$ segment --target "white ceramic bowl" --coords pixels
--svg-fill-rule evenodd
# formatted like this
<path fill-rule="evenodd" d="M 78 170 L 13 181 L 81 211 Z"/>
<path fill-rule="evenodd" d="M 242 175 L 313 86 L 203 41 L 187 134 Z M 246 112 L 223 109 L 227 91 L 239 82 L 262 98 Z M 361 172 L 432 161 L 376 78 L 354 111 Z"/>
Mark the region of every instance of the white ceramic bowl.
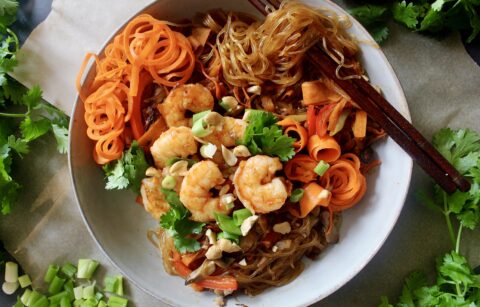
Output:
<path fill-rule="evenodd" d="M 156 222 L 141 208 L 134 203 L 135 195 L 128 191 L 105 191 L 102 171 L 92 160 L 92 143 L 85 134 L 86 126 L 83 119 L 84 109 L 83 104 L 77 100 L 70 126 L 70 140 L 69 161 L 76 197 L 85 222 L 95 240 L 103 251 L 130 281 L 151 295 L 168 304 L 186 306 L 212 306 L 214 296 L 210 293 L 198 293 L 184 286 L 183 279 L 165 274 L 159 254 L 146 238 L 146 231 L 156 226 Z M 345 213 L 340 233 L 340 243 L 329 247 L 316 261 L 305 260 L 305 270 L 297 279 L 285 286 L 267 291 L 256 297 L 239 296 L 238 300 L 229 300 L 230 307 L 239 302 L 251 306 L 305 306 L 326 297 L 342 286 L 360 271 L 377 252 L 391 231 L 402 209 L 411 177 L 412 161 L 391 138 L 378 144 L 375 149 L 382 161 L 381 167 L 368 177 L 368 190 L 362 202 Z M 381 50 L 368 44 L 362 44 L 361 60 L 373 84 L 379 85 L 387 99 L 405 116 L 409 118 L 408 107 L 398 79 Z M 246 0 L 225 1 L 217 0 L 191 1 L 183 0 L 165 0 L 156 2 L 138 13 L 149 13 L 160 19 L 173 21 L 192 17 L 197 12 L 221 7 L 227 10 L 247 11 L 258 15 Z M 352 34 L 361 40 L 372 40 L 367 31 L 353 19 Z M 327 6 L 343 16 L 347 13 L 330 1 L 308 0 L 308 4 L 316 6 Z M 92 74 L 91 70 L 85 81 L 91 80 Z"/>

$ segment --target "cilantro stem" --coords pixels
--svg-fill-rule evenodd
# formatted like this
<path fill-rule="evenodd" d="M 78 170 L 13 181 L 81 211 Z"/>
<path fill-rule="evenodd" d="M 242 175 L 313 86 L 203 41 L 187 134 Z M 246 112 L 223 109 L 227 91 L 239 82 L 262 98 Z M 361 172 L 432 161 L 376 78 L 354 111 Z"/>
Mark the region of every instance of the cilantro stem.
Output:
<path fill-rule="evenodd" d="M 443 190 L 444 213 L 448 229 L 451 242 L 454 247 L 456 246 L 456 241 L 453 228 L 450 217 L 450 211 L 448 210 L 447 203 L 447 195 Z"/>
<path fill-rule="evenodd" d="M 463 228 L 463 226 L 460 222 L 460 225 L 458 229 L 457 237 L 455 247 L 455 252 L 458 253 L 459 253 L 460 245 L 460 241 Z"/>
<path fill-rule="evenodd" d="M 17 118 L 21 118 L 26 116 L 26 114 L 23 114 L 7 113 L 0 112 L 0 116 L 5 117 Z"/>

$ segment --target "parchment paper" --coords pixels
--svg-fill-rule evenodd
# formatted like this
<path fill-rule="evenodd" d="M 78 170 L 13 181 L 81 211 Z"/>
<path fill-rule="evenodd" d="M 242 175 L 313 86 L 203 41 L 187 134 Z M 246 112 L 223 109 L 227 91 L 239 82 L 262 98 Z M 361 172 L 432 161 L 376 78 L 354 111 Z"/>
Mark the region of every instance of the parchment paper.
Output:
<path fill-rule="evenodd" d="M 48 264 L 54 262 L 74 261 L 82 257 L 96 258 L 106 266 L 101 272 L 111 274 L 115 271 L 90 237 L 75 203 L 68 173 L 66 157 L 56 153 L 53 139 L 37 142 L 31 152 L 36 154 L 27 156 L 16 173 L 25 188 L 18 205 L 9 216 L 0 219 L 0 237 L 5 243 L 6 248 L 16 257 L 31 275 L 41 279 Z M 429 138 L 435 130 L 444 126 L 467 127 L 480 131 L 480 85 L 480 70 L 465 52 L 458 36 L 452 35 L 442 40 L 438 40 L 412 33 L 394 25 L 391 36 L 383 48 L 403 86 L 415 126 Z M 148 1 L 106 0 L 86 0 L 82 1 L 54 0 L 52 12 L 48 18 L 28 39 L 22 51 L 24 55 L 22 69 L 15 74 L 26 85 L 39 84 L 44 88 L 46 98 L 67 112 L 71 110 L 75 94 L 73 86 L 76 72 L 85 51 L 98 51 L 106 37 Z M 443 217 L 435 214 L 419 204 L 414 195 L 418 188 L 429 184 L 429 180 L 420 169 L 415 168 L 410 193 L 401 216 L 393 232 L 381 250 L 359 275 L 337 292 L 314 306 L 374 306 L 378 304 L 380 295 L 399 296 L 404 276 L 414 269 L 426 269 L 432 272 L 434 267 L 434 258 L 450 248 Z M 474 266 L 480 263 L 479 232 L 471 233 L 465 232 L 464 251 Z M 127 292 L 136 306 L 163 306 L 128 282 Z M 67 42 L 68 47 L 60 49 L 58 41 Z M 34 279 L 34 284 L 39 285 L 39 281 Z"/>

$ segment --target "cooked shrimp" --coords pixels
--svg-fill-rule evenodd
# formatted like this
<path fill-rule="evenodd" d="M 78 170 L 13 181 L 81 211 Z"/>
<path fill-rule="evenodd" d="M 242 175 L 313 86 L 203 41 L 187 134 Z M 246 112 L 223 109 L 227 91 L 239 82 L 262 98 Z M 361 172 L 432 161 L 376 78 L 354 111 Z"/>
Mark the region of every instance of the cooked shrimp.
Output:
<path fill-rule="evenodd" d="M 277 210 L 283 206 L 288 196 L 287 187 L 281 177 L 275 177 L 275 172 L 282 169 L 282 165 L 279 159 L 262 155 L 258 155 L 241 162 L 235 173 L 233 181 L 237 196 L 246 208 L 255 213 L 266 213 Z"/>
<path fill-rule="evenodd" d="M 185 177 L 182 183 L 179 194 L 181 202 L 187 207 L 192 214 L 192 220 L 203 222 L 214 221 L 214 212 L 223 213 L 228 214 L 231 210 L 226 205 L 222 205 L 219 197 L 213 197 L 210 190 L 215 187 L 221 185 L 225 182 L 221 172 L 218 167 L 214 162 L 205 160 L 197 163 L 192 166 Z"/>
<path fill-rule="evenodd" d="M 196 153 L 197 151 L 197 144 L 190 128 L 186 127 L 173 127 L 161 134 L 159 138 L 153 144 L 150 149 L 156 165 L 159 168 L 164 168 L 168 160 L 176 157 L 185 158 Z"/>
<path fill-rule="evenodd" d="M 206 141 L 214 144 L 218 146 L 223 145 L 226 147 L 231 147 L 236 145 L 238 141 L 242 139 L 247 125 L 245 121 L 231 117 L 224 117 L 222 125 L 219 129 L 215 129 L 212 133 L 202 139 Z"/>
<path fill-rule="evenodd" d="M 145 210 L 151 214 L 156 220 L 159 220 L 161 216 L 169 210 L 170 206 L 166 201 L 162 192 L 161 191 L 161 177 L 153 176 L 155 177 L 148 177 L 142 180 L 140 192 L 141 192 L 142 200 Z"/>
<path fill-rule="evenodd" d="M 209 90 L 200 84 L 184 84 L 186 85 L 181 85 L 173 89 L 166 98 L 164 102 L 157 107 L 169 127 L 173 127 L 184 126 L 191 127 L 191 118 L 187 118 L 185 114 L 187 110 L 196 113 L 203 111 L 212 109 L 214 105 L 214 99 Z"/>

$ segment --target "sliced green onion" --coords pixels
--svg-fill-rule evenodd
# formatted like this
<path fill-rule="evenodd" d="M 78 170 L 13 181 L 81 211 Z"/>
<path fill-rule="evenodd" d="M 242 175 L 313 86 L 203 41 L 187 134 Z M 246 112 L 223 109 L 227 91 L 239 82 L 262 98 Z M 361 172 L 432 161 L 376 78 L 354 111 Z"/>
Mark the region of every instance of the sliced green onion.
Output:
<path fill-rule="evenodd" d="M 202 121 L 204 120 L 199 120 L 195 122 L 192 127 L 192 134 L 195 136 L 200 137 L 204 137 L 212 133 L 212 131 L 210 128 L 206 127 L 204 122 Z"/>
<path fill-rule="evenodd" d="M 90 279 L 97 268 L 99 264 L 97 261 L 90 259 L 79 259 L 78 263 L 78 267 L 77 278 L 83 278 Z"/>
<path fill-rule="evenodd" d="M 84 287 L 83 292 L 83 296 L 82 294 L 83 299 L 87 300 L 95 297 L 95 284 L 91 284 L 91 285 Z"/>
<path fill-rule="evenodd" d="M 249 217 L 253 215 L 252 214 L 249 209 L 243 208 L 245 209 L 240 209 L 233 212 L 233 219 L 234 223 L 238 226 L 241 226 L 244 220 Z"/>
<path fill-rule="evenodd" d="M 207 114 L 211 113 L 211 110 L 207 110 L 205 111 L 204 111 L 194 114 L 192 118 L 192 124 L 194 124 L 198 121 L 204 118 Z"/>
<path fill-rule="evenodd" d="M 109 276 L 105 277 L 104 282 L 105 285 L 104 290 L 106 292 L 114 293 L 121 296 L 123 295 L 123 276 L 119 275 L 115 276 Z"/>
<path fill-rule="evenodd" d="M 33 307 L 49 307 L 49 302 L 46 296 L 44 295 L 40 295 L 40 296 L 36 302 L 28 306 Z"/>
<path fill-rule="evenodd" d="M 70 279 L 66 281 L 64 285 L 64 290 L 68 293 L 70 301 L 73 301 L 75 297 L 74 296 L 74 285 L 72 279 Z"/>
<path fill-rule="evenodd" d="M 18 281 L 18 264 L 14 262 L 8 261 L 5 265 L 5 281 L 10 283 L 14 283 Z"/>
<path fill-rule="evenodd" d="M 116 293 L 118 295 L 122 296 L 124 295 L 123 282 L 123 277 L 124 276 L 120 275 L 115 276 L 117 277 L 118 283 L 118 287 Z"/>
<path fill-rule="evenodd" d="M 82 307 L 82 303 L 83 304 L 85 300 L 81 299 L 78 299 L 73 302 L 73 307 Z"/>
<path fill-rule="evenodd" d="M 40 293 L 34 290 L 34 291 L 31 292 L 29 296 L 26 304 L 24 305 L 29 306 L 30 306 L 37 302 L 42 296 Z"/>
<path fill-rule="evenodd" d="M 126 307 L 128 303 L 128 301 L 127 299 L 116 296 L 110 296 L 108 300 L 107 306 L 116 307 Z"/>
<path fill-rule="evenodd" d="M 28 306 L 27 304 L 32 293 L 32 290 L 28 289 L 26 289 L 22 295 L 20 299 L 21 301 L 24 305 Z"/>
<path fill-rule="evenodd" d="M 67 264 L 63 265 L 61 269 L 62 273 L 63 273 L 70 278 L 72 278 L 74 277 L 76 272 L 77 272 L 77 269 L 73 264 L 69 263 L 65 263 Z"/>
<path fill-rule="evenodd" d="M 16 303 L 11 307 L 24 307 L 24 304 L 21 302 L 20 297 L 17 296 L 17 300 Z"/>
<path fill-rule="evenodd" d="M 227 239 L 234 242 L 238 244 L 239 242 L 239 237 L 241 236 L 234 234 L 224 231 L 220 233 L 219 233 L 217 237 L 219 239 Z"/>
<path fill-rule="evenodd" d="M 162 180 L 161 185 L 162 187 L 166 189 L 171 189 L 175 188 L 176 184 L 176 180 L 175 177 L 171 176 L 167 176 Z"/>
<path fill-rule="evenodd" d="M 2 285 L 2 290 L 5 294 L 10 295 L 11 295 L 18 289 L 19 285 L 18 281 L 14 282 L 7 282 L 5 281 Z"/>
<path fill-rule="evenodd" d="M 101 302 L 100 300 L 97 306 L 98 307 L 107 307 L 107 305 L 105 301 L 101 300 Z"/>
<path fill-rule="evenodd" d="M 65 296 L 68 300 L 69 299 L 69 295 L 67 291 L 63 291 L 49 297 L 48 298 L 51 304 L 60 304 L 60 302 Z"/>
<path fill-rule="evenodd" d="M 98 303 L 98 301 L 94 298 L 96 297 L 91 297 L 93 298 L 90 298 L 86 300 L 84 300 L 83 304 L 82 302 L 82 307 L 96 307 Z"/>
<path fill-rule="evenodd" d="M 77 300 L 79 300 L 83 298 L 83 291 L 84 287 L 81 285 L 76 287 L 73 290 L 74 294 L 74 298 Z"/>
<path fill-rule="evenodd" d="M 232 218 L 224 214 L 216 213 L 214 213 L 215 218 L 217 222 L 217 223 L 222 230 L 236 235 L 241 235 L 241 231 L 239 226 L 237 226 Z"/>
<path fill-rule="evenodd" d="M 99 301 L 105 296 L 100 292 L 96 292 L 95 294 L 95 298 L 98 302 Z"/>
<path fill-rule="evenodd" d="M 329 169 L 330 165 L 324 161 L 322 160 L 321 159 L 315 168 L 314 167 L 314 172 L 320 176 L 323 176 L 325 172 Z"/>
<path fill-rule="evenodd" d="M 57 276 L 55 276 L 52 281 L 48 289 L 48 292 L 51 294 L 56 294 L 60 292 L 66 280 Z"/>
<path fill-rule="evenodd" d="M 347 118 L 350 113 L 350 110 L 344 110 L 339 117 L 334 130 L 333 132 L 330 132 L 330 135 L 333 136 L 342 130 L 345 124 L 345 122 Z"/>
<path fill-rule="evenodd" d="M 71 300 L 67 297 L 63 297 L 60 302 L 60 307 L 69 307 L 73 306 L 71 304 Z"/>
<path fill-rule="evenodd" d="M 290 197 L 290 202 L 294 203 L 299 202 L 302 198 L 304 194 L 304 190 L 299 188 L 293 190 Z"/>
<path fill-rule="evenodd" d="M 25 274 L 19 277 L 18 276 L 18 281 L 21 287 L 23 288 L 27 287 L 31 285 L 31 280 L 29 276 L 30 275 Z"/>
<path fill-rule="evenodd" d="M 48 268 L 44 278 L 44 281 L 47 283 L 51 283 L 52 281 L 59 271 L 59 266 L 52 264 L 51 263 Z"/>

